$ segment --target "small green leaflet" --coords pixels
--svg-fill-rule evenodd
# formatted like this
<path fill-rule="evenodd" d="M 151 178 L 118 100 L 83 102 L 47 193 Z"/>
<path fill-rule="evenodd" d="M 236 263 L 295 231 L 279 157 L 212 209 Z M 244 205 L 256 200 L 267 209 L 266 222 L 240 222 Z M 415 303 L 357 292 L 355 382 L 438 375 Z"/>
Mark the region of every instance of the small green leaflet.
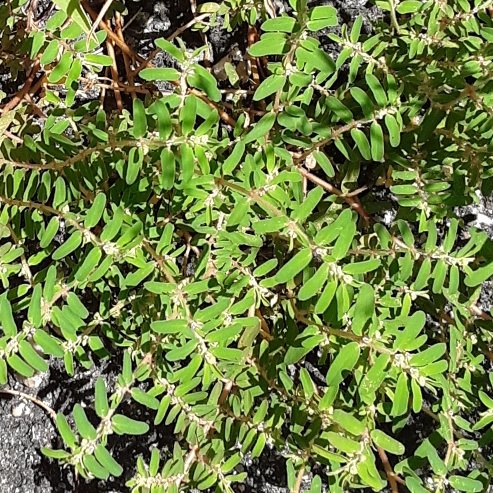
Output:
<path fill-rule="evenodd" d="M 101 218 L 104 210 L 106 206 L 106 194 L 102 192 L 97 194 L 91 207 L 88 211 L 84 223 L 84 228 L 92 228 L 97 225 Z"/>
<path fill-rule="evenodd" d="M 147 81 L 154 81 L 158 80 L 165 81 L 176 81 L 180 79 L 180 73 L 176 69 L 172 68 L 146 68 L 140 71 L 139 76 L 143 79 Z"/>
<path fill-rule="evenodd" d="M 132 419 L 120 414 L 115 414 L 112 419 L 112 428 L 117 434 L 121 435 L 125 434 L 130 435 L 140 435 L 145 434 L 149 430 L 149 426 L 147 423 L 135 420 Z"/>
<path fill-rule="evenodd" d="M 113 458 L 106 448 L 100 443 L 96 448 L 94 454 L 96 458 L 103 467 L 111 474 L 116 477 L 119 477 L 123 472 L 122 468 Z"/>
<path fill-rule="evenodd" d="M 82 437 L 89 440 L 95 440 L 97 436 L 96 430 L 93 426 L 89 421 L 84 410 L 80 404 L 76 403 L 74 407 L 73 414 L 78 432 L 79 432 Z"/>
<path fill-rule="evenodd" d="M 292 279 L 307 266 L 310 262 L 312 258 L 312 252 L 310 248 L 305 248 L 297 253 L 288 263 L 283 266 L 275 276 L 275 280 L 278 284 L 287 282 Z"/>
<path fill-rule="evenodd" d="M 8 339 L 13 338 L 17 333 L 17 328 L 13 316 L 12 308 L 10 303 L 7 298 L 6 293 L 0 297 L 0 326 L 3 330 L 3 332 Z"/>
<path fill-rule="evenodd" d="M 59 260 L 65 257 L 71 253 L 79 247 L 82 242 L 82 232 L 77 229 L 70 237 L 70 238 L 53 252 L 52 257 L 53 260 Z"/>
<path fill-rule="evenodd" d="M 371 154 L 373 161 L 379 162 L 383 161 L 384 155 L 384 142 L 383 131 L 380 125 L 375 121 L 373 121 L 370 127 Z"/>
<path fill-rule="evenodd" d="M 256 90 L 253 99 L 256 101 L 262 100 L 270 96 L 283 88 L 286 81 L 286 77 L 274 74 L 272 74 L 261 82 L 259 86 Z"/>
<path fill-rule="evenodd" d="M 253 127 L 253 128 L 246 136 L 243 140 L 243 143 L 246 144 L 266 137 L 273 126 L 275 122 L 277 114 L 273 113 L 266 113 Z"/>
<path fill-rule="evenodd" d="M 129 152 L 128 157 L 127 171 L 125 176 L 126 182 L 129 185 L 133 184 L 136 180 L 138 176 L 141 169 L 142 163 L 143 165 L 144 156 L 142 147 L 132 147 Z"/>
<path fill-rule="evenodd" d="M 405 451 L 405 447 L 399 442 L 386 434 L 380 430 L 376 429 L 369 433 L 374 443 L 386 451 L 391 453 L 395 455 L 402 455 Z"/>
<path fill-rule="evenodd" d="M 424 312 L 418 311 L 408 318 L 406 324 L 405 328 L 397 334 L 393 347 L 395 350 L 404 351 L 408 350 L 413 343 L 416 339 L 423 328 L 425 324 L 426 320 L 426 316 Z"/>
<path fill-rule="evenodd" d="M 105 66 L 111 66 L 113 62 L 113 60 L 110 56 L 99 54 L 89 54 L 89 53 L 84 56 L 86 62 L 90 64 Z"/>
<path fill-rule="evenodd" d="M 81 4 L 79 0 L 53 0 L 56 5 L 81 28 L 84 33 L 89 34 L 91 29 L 91 25 Z"/>
<path fill-rule="evenodd" d="M 207 95 L 211 101 L 217 102 L 221 101 L 222 97 L 220 92 L 217 86 L 217 81 L 212 74 L 209 73 L 205 68 L 198 64 L 194 64 L 187 77 L 187 81 L 191 86 L 204 91 Z"/>
<path fill-rule="evenodd" d="M 473 287 L 478 286 L 488 280 L 493 276 L 493 261 L 485 266 L 475 270 L 475 271 L 468 270 L 468 274 L 466 275 L 465 282 L 466 286 Z"/>
<path fill-rule="evenodd" d="M 298 294 L 298 298 L 302 301 L 308 300 L 318 292 L 321 290 L 327 280 L 328 275 L 329 271 L 329 263 L 323 263 L 316 272 L 311 278 L 307 280 L 301 288 Z"/>
<path fill-rule="evenodd" d="M 147 119 L 144 104 L 140 99 L 136 98 L 133 103 L 133 115 L 134 121 L 133 134 L 136 139 L 143 137 L 146 133 L 147 129 Z"/>
<path fill-rule="evenodd" d="M 344 380 L 345 376 L 344 372 L 352 370 L 356 364 L 360 356 L 360 348 L 358 342 L 349 342 L 343 346 L 330 366 L 326 378 L 327 386 L 337 386 Z"/>

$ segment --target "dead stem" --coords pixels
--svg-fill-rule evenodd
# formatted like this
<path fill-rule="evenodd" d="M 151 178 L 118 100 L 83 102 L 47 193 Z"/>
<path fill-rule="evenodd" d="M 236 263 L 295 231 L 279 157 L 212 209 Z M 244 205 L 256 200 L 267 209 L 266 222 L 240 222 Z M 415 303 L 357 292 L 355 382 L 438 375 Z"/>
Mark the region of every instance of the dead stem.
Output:
<path fill-rule="evenodd" d="M 298 473 L 295 485 L 291 491 L 291 493 L 299 493 L 301 486 L 301 484 L 305 470 L 305 468 L 304 464 L 303 464 Z"/>
<path fill-rule="evenodd" d="M 298 167 L 298 169 L 302 175 L 312 182 L 320 186 L 329 192 L 341 198 L 364 219 L 367 227 L 371 221 L 371 219 L 367 212 L 365 211 L 358 198 L 344 193 L 340 190 L 334 186 L 322 179 L 311 173 L 302 167 Z"/>
<path fill-rule="evenodd" d="M 108 55 L 112 58 L 113 62 L 110 68 L 113 80 L 115 98 L 118 110 L 121 114 L 123 111 L 123 104 L 119 88 L 119 84 L 120 80 L 119 79 L 118 68 L 114 48 L 114 43 L 110 40 L 106 40 L 107 51 Z M 109 28 L 110 22 L 108 19 L 107 23 Z"/>
<path fill-rule="evenodd" d="M 57 414 L 53 409 L 43 402 L 35 397 L 23 392 L 9 389 L 0 389 L 0 393 L 16 396 L 23 398 L 32 402 L 42 408 L 49 413 L 50 417 L 55 421 L 56 421 Z"/>
<path fill-rule="evenodd" d="M 113 0 L 106 0 L 106 1 L 102 7 L 96 19 L 93 23 L 89 32 L 87 36 L 87 43 L 86 47 L 89 48 L 90 40 L 94 33 L 96 28 L 103 19 L 105 16 L 110 7 L 113 2 Z"/>
<path fill-rule="evenodd" d="M 392 493 L 399 493 L 398 487 L 395 474 L 389 461 L 386 453 L 383 448 L 377 445 L 377 449 L 387 477 Z"/>
<path fill-rule="evenodd" d="M 134 79 L 130 63 L 130 59 L 129 55 L 122 51 L 124 61 L 125 69 L 127 76 L 127 80 L 129 85 L 128 89 L 131 95 L 133 101 L 137 98 L 136 93 L 134 85 Z M 115 27 L 116 33 L 120 39 L 120 40 L 124 41 L 123 30 L 123 18 L 120 12 L 116 11 L 115 14 Z"/>
<path fill-rule="evenodd" d="M 30 74 L 21 90 L 6 104 L 2 110 L 1 117 L 7 113 L 12 110 L 22 101 L 24 97 L 30 90 L 35 77 L 40 69 L 40 62 L 38 57 L 35 61 Z"/>

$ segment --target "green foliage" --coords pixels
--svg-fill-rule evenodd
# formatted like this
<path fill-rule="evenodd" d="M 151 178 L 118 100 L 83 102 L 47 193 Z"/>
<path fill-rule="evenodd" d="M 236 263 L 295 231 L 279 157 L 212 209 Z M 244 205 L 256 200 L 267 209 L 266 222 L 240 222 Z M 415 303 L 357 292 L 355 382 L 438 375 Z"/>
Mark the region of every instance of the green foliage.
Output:
<path fill-rule="evenodd" d="M 132 110 L 113 116 L 100 109 L 98 101 L 75 105 L 80 73 L 94 74 L 112 61 L 97 51 L 107 36 L 100 30 L 87 45 L 84 11 L 62 0 L 45 28 L 6 48 L 39 60 L 50 85 L 58 84 L 60 91 L 48 88 L 40 104 L 52 104 L 41 130 L 21 105 L 7 124 L 23 141 L 1 140 L 0 172 L 0 383 L 6 384 L 8 370 L 27 376 L 47 369 L 47 356 L 63 358 L 68 375 L 100 358 L 121 357 L 121 373 L 110 390 L 101 378 L 96 383 L 94 405 L 99 424 L 91 424 L 81 403 L 73 408 L 73 427 L 61 413 L 56 419 L 64 450 L 42 449 L 48 456 L 75 467 L 81 477 L 104 479 L 124 473 L 107 448 L 109 435 L 146 435 L 151 426 L 172 425 L 176 439 L 173 450 L 154 449 L 147 465 L 140 456 L 128 488 L 135 492 L 177 492 L 188 486 L 228 492 L 247 475 L 234 470 L 246 452 L 257 458 L 267 446 L 286 452 L 288 485 L 294 491 L 298 475 L 318 463 L 327 466 L 327 480 L 333 493 L 366 486 L 378 492 L 388 484 L 381 461 L 382 453 L 393 455 L 394 470 L 412 493 L 446 491 L 447 485 L 464 492 L 482 492 L 492 480 L 492 466 L 480 453 L 491 441 L 491 433 L 475 434 L 493 424 L 492 379 L 483 363 L 492 341 L 490 316 L 477 308 L 481 285 L 493 275 L 493 245 L 485 233 L 470 227 L 465 240 L 458 235 L 463 222 L 454 216 L 453 208 L 477 202 L 476 189 L 489 193 L 493 187 L 491 91 L 493 24 L 485 9 L 493 2 L 474 0 L 375 2 L 394 14 L 394 29 L 381 24 L 370 37 L 361 35 L 362 18 L 330 37 L 341 49 L 333 61 L 313 34 L 338 22 L 332 7 L 307 8 L 306 1 L 289 0 L 294 12 L 272 20 L 260 6 L 240 15 L 235 9 L 244 3 L 228 0 L 217 6 L 206 4 L 201 10 L 224 14 L 226 25 L 263 18 L 261 39 L 250 48 L 251 57 L 269 57 L 269 76 L 257 87 L 252 101 L 265 101 L 265 114 L 248 124 L 239 112 L 237 125 L 228 132 L 215 105 L 223 100 L 214 77 L 182 46 L 158 39 L 155 45 L 179 61 L 182 68 L 146 68 L 139 73 L 142 80 L 178 81 L 176 93 L 134 102 Z M 367 179 L 389 189 L 398 203 L 397 218 L 390 227 L 368 220 L 386 207 L 369 193 L 361 204 L 350 195 Z M 409 415 L 432 420 L 436 425 L 414 450 L 403 445 Z M 150 424 L 123 415 L 120 406 L 126 397 L 147 408 L 156 417 Z M 0 22 L 7 45 L 23 2 L 12 2 L 14 18 L 0 6 Z M 325 382 L 316 381 L 303 362 L 310 355 L 325 372 Z M 310 492 L 321 492 L 321 478 L 314 476 Z"/>

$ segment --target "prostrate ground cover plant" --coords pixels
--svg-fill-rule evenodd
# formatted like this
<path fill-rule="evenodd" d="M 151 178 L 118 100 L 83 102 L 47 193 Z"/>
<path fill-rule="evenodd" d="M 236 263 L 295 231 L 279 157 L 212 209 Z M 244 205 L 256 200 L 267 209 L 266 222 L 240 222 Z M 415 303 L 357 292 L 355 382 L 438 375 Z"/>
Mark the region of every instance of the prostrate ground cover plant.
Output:
<path fill-rule="evenodd" d="M 275 447 L 286 457 L 288 488 L 297 493 L 303 477 L 315 468 L 309 492 L 321 493 L 323 484 L 335 493 L 362 487 L 404 492 L 486 491 L 492 477 L 493 378 L 489 370 L 492 321 L 477 304 L 482 286 L 493 275 L 493 244 L 483 231 L 466 227 L 453 209 L 476 202 L 478 189 L 488 196 L 493 188 L 493 126 L 492 95 L 493 22 L 489 10 L 492 0 L 376 1 L 393 22 L 373 26 L 373 34 L 363 36 L 361 16 L 351 26 L 339 25 L 335 8 L 290 0 L 288 12 L 276 17 L 261 1 L 253 18 L 234 15 L 246 2 L 199 5 L 197 14 L 220 23 L 225 10 L 236 23 L 261 20 L 260 37 L 249 48 L 250 59 L 262 72 L 249 96 L 239 87 L 218 88 L 217 81 L 198 60 L 202 50 L 190 51 L 180 39 L 156 39 L 156 54 L 162 50 L 175 61 L 168 67 L 158 67 L 134 54 L 107 18 L 119 25 L 124 5 L 106 1 L 99 20 L 90 4 L 57 0 L 47 23 L 33 22 L 29 1 L 11 0 L 1 7 L 2 64 L 16 76 L 33 67 L 15 100 L 3 100 L 0 171 L 0 383 L 6 384 L 8 371 L 27 377 L 48 369 L 48 357 L 63 358 L 69 375 L 101 358 L 122 357 L 121 373 L 110 389 L 101 378 L 94 388 L 94 402 L 77 403 L 70 418 L 59 413 L 56 418 L 64 449 L 44 448 L 43 453 L 75 468 L 82 478 L 107 478 L 124 472 L 111 453 L 111 435 L 146 434 L 150 424 L 122 414 L 121 403 L 130 398 L 154 411 L 154 425 L 168 425 L 175 438 L 172 451 L 156 444 L 148 463 L 138 456 L 135 474 L 127 484 L 131 492 L 176 492 L 194 488 L 231 492 L 247 475 L 236 468 L 246 453 L 258 458 L 266 447 Z M 77 96 L 105 67 L 121 109 L 111 114 L 97 100 L 82 102 Z M 433 422 L 427 435 L 403 440 L 413 421 Z M 128 86 L 113 74 L 120 50 L 124 57 Z M 396 215 L 389 227 L 378 219 L 393 200 Z M 36 86 L 42 90 L 34 112 L 27 97 Z M 159 96 L 151 85 L 164 82 L 174 89 Z M 322 48 L 322 42 L 339 47 L 334 60 Z M 234 104 L 223 105 L 228 90 L 237 95 Z M 316 377 L 307 361 L 314 363 L 323 379 Z M 209 24 L 195 25 L 206 37 Z M 81 404 L 95 407 L 92 415 Z"/>

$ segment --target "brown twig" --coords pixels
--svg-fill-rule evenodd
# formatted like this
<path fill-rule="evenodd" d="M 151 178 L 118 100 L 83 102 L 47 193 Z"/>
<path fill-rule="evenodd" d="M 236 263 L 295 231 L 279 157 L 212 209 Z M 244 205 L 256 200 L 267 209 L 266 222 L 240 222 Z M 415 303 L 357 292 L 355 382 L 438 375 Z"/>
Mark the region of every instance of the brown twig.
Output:
<path fill-rule="evenodd" d="M 108 38 L 116 44 L 122 51 L 128 55 L 133 59 L 138 61 L 141 63 L 145 61 L 144 59 L 137 54 L 128 46 L 124 40 L 122 41 L 102 19 L 99 23 L 99 27 L 107 32 Z M 83 7 L 93 20 L 96 20 L 98 16 L 88 3 L 86 0 L 80 0 L 80 2 Z"/>
<path fill-rule="evenodd" d="M 101 85 L 100 104 L 100 108 L 101 110 L 104 106 L 104 102 L 106 94 L 106 89 L 109 87 L 106 85 Z M 110 67 L 106 66 L 105 69 L 105 78 L 109 78 L 108 77 L 110 71 Z M 112 87 L 111 87 L 112 89 L 114 88 Z"/>
<path fill-rule="evenodd" d="M 56 412 L 50 407 L 46 404 L 35 397 L 20 391 L 13 390 L 9 389 L 0 389 L 0 393 L 16 396 L 26 399 L 32 402 L 42 408 L 49 413 L 50 417 L 55 421 L 57 416 Z"/>
<path fill-rule="evenodd" d="M 122 51 L 123 55 L 124 63 L 127 76 L 127 80 L 129 85 L 129 91 L 133 100 L 137 98 L 134 86 L 134 78 L 131 67 L 130 63 L 130 59 L 129 55 Z M 123 19 L 120 12 L 116 11 L 115 14 L 115 27 L 116 33 L 120 39 L 120 40 L 124 41 L 123 30 Z"/>
<path fill-rule="evenodd" d="M 399 493 L 398 487 L 395 474 L 389 461 L 386 453 L 383 448 L 377 445 L 377 449 L 387 477 L 392 493 Z"/>
<path fill-rule="evenodd" d="M 98 25 L 107 32 L 108 36 L 116 45 L 120 47 L 122 51 L 128 54 L 132 59 L 136 60 L 140 63 L 145 63 L 146 61 L 132 50 L 128 46 L 125 42 L 120 39 L 106 24 L 103 20 Z M 222 120 L 229 125 L 234 127 L 237 122 L 224 111 L 219 108 L 218 105 L 207 98 L 202 92 L 195 89 L 191 89 L 188 91 L 201 99 L 212 108 L 217 110 Z M 97 15 L 87 2 L 86 0 L 80 0 L 80 3 L 92 18 L 96 20 Z M 179 86 L 180 82 L 178 81 L 172 81 L 173 85 Z M 147 64 L 149 68 L 154 67 L 149 61 Z"/>
<path fill-rule="evenodd" d="M 114 92 L 116 102 L 118 110 L 121 114 L 123 111 L 123 104 L 119 87 L 119 79 L 118 68 L 114 48 L 113 42 L 107 38 L 106 42 L 107 52 L 110 57 L 111 57 L 113 61 L 111 67 L 110 67 L 113 80 Z M 111 21 L 107 20 L 108 28 Z"/>
<path fill-rule="evenodd" d="M 114 0 L 106 0 L 106 1 L 102 7 L 96 19 L 93 23 L 89 32 L 87 36 L 87 49 L 89 46 L 91 37 L 92 37 L 96 28 L 100 23 L 102 21 Z"/>
<path fill-rule="evenodd" d="M 329 192 L 341 198 L 364 219 L 367 226 L 371 221 L 371 219 L 367 212 L 365 211 L 358 198 L 344 193 L 340 190 L 334 186 L 303 168 L 298 166 L 297 170 L 298 169 L 302 175 L 312 182 L 320 186 Z"/>
<path fill-rule="evenodd" d="M 7 130 L 4 130 L 4 134 L 11 140 L 20 144 L 24 143 L 23 139 L 14 134 Z"/>
<path fill-rule="evenodd" d="M 12 110 L 21 102 L 24 97 L 30 90 L 35 77 L 38 73 L 40 66 L 40 62 L 38 57 L 35 61 L 30 74 L 21 90 L 6 104 L 2 110 L 2 116 Z"/>

